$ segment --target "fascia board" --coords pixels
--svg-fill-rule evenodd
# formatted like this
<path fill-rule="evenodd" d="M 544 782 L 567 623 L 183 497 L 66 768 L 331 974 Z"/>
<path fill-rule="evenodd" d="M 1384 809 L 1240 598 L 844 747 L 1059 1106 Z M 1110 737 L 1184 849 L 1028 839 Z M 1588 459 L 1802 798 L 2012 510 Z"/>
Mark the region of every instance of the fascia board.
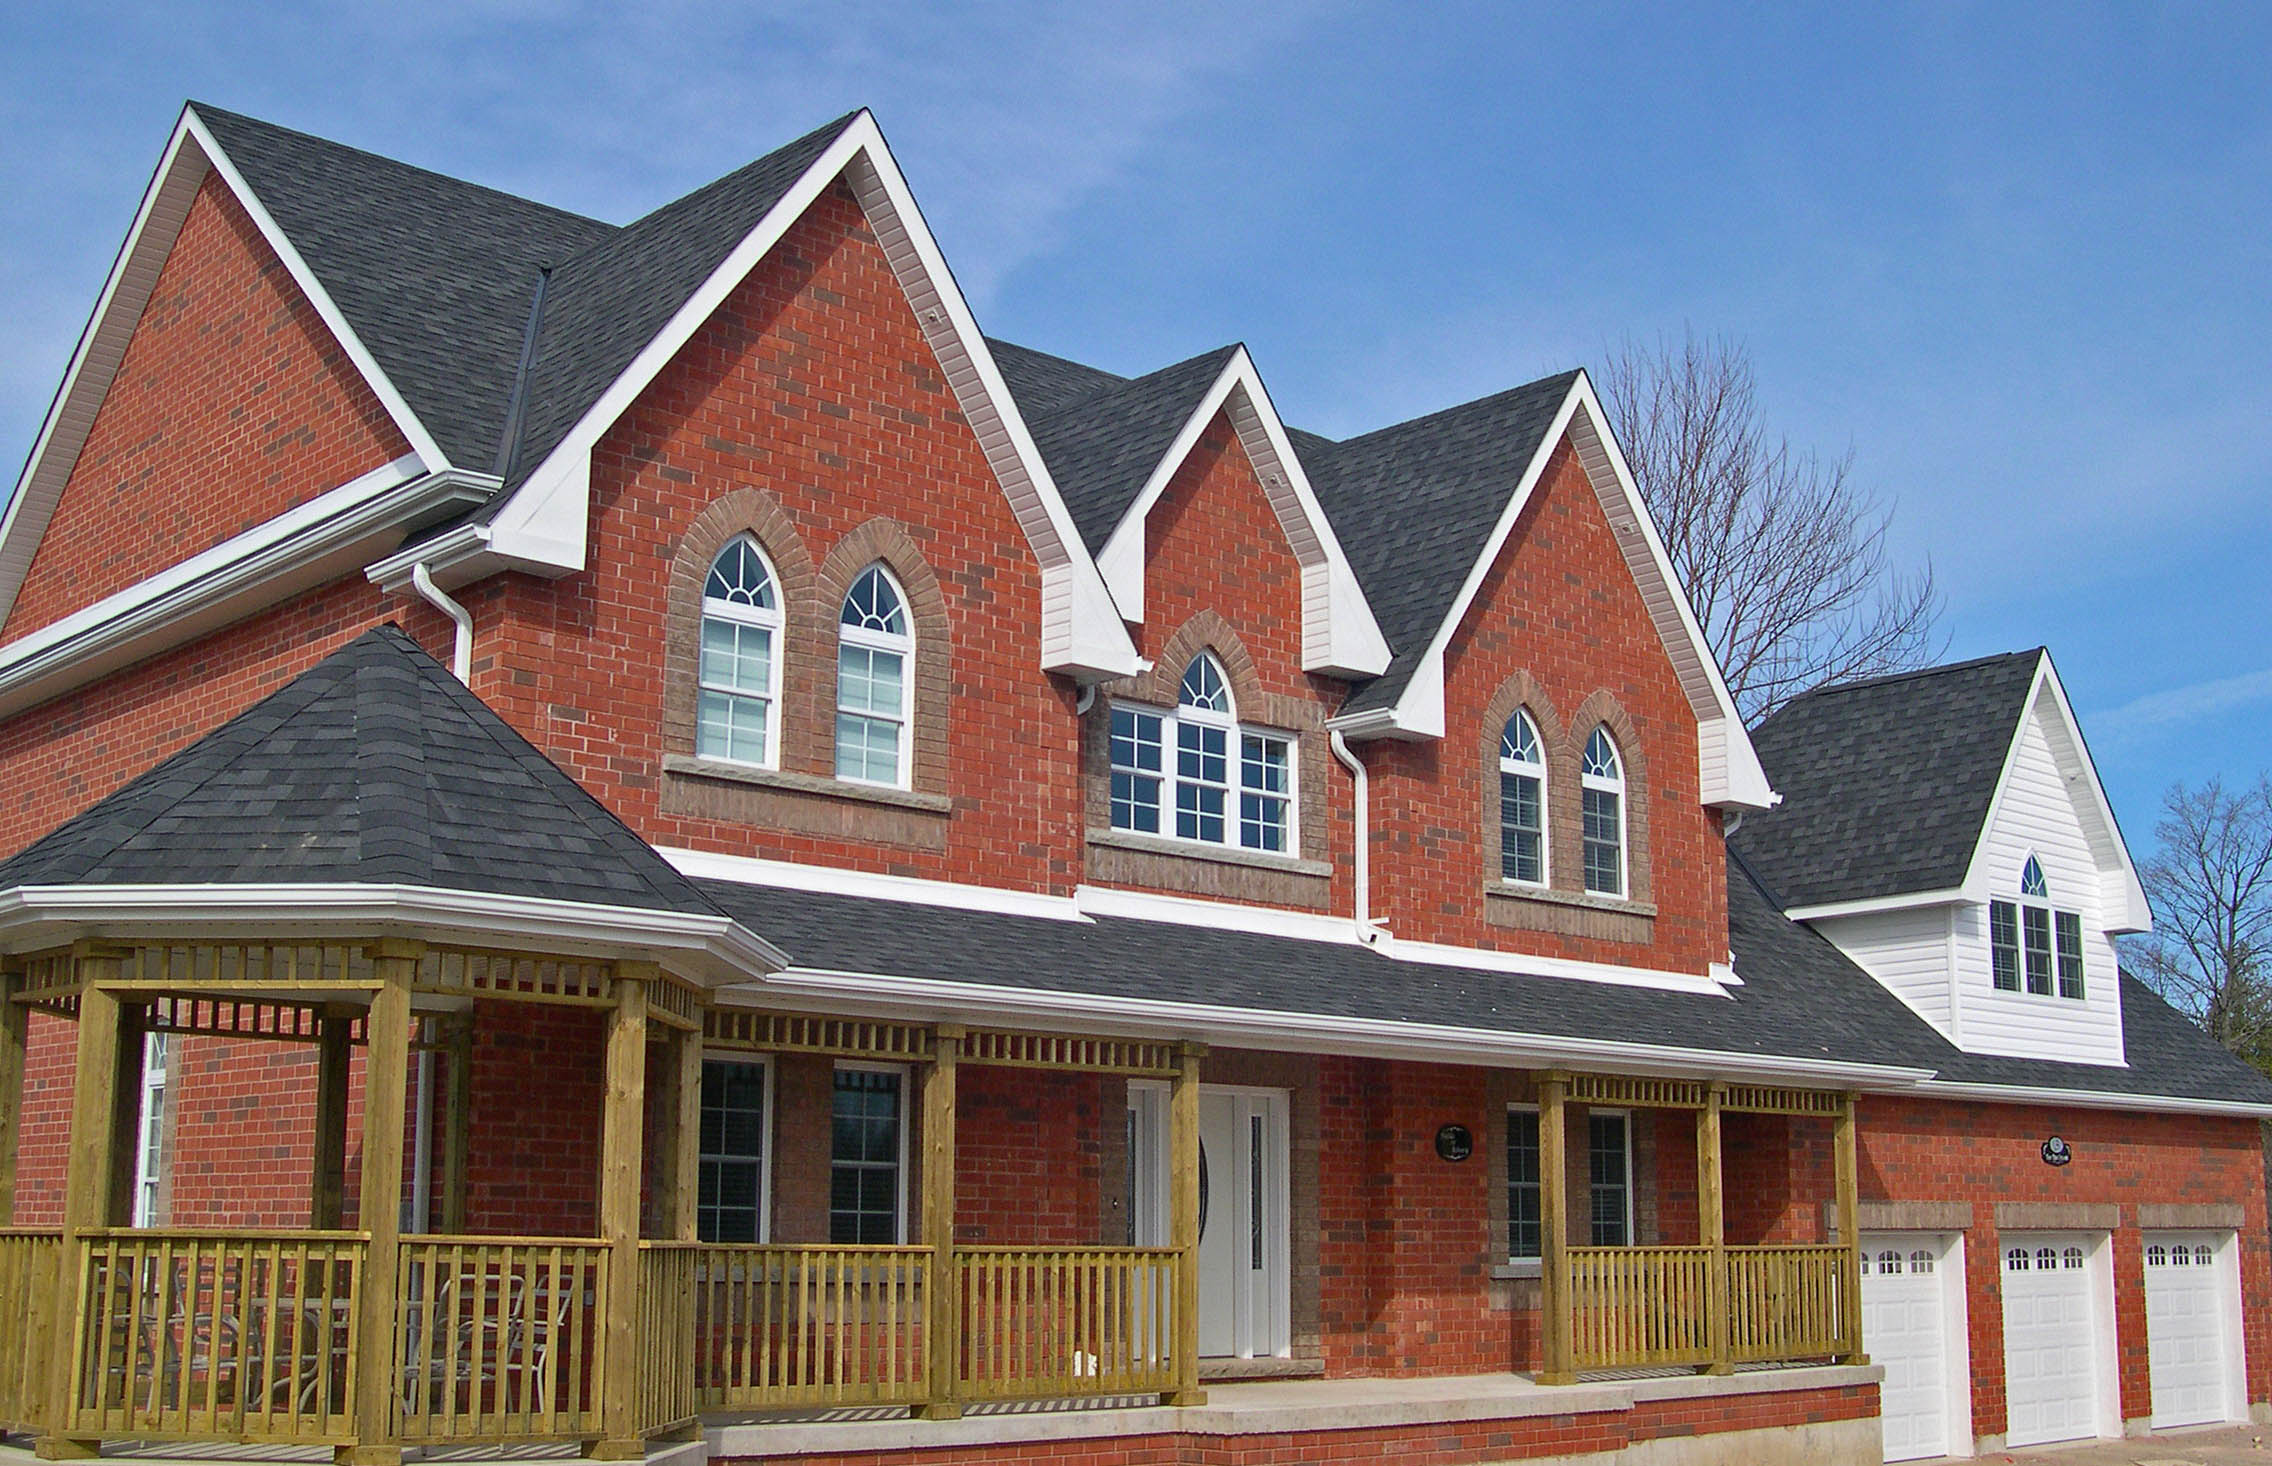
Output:
<path fill-rule="evenodd" d="M 0 648 L 0 717 L 30 706 L 113 670 L 182 643 L 361 563 L 373 549 L 399 542 L 403 525 L 477 503 L 494 489 L 494 480 L 482 476 L 422 473 L 413 454 L 398 460 Z"/>
<path fill-rule="evenodd" d="M 690 297 L 510 497 L 492 521 L 489 552 L 505 563 L 555 577 L 582 570 L 587 552 L 591 453 L 600 438 L 827 188 L 840 176 L 847 179 L 860 203 L 1041 566 L 1044 589 L 1043 669 L 1090 680 L 1136 674 L 1141 661 L 976 325 L 871 114 L 862 111 Z"/>
<path fill-rule="evenodd" d="M 0 522 L 0 629 L 4 626 L 45 530 L 167 257 L 210 165 L 189 131 L 186 108 L 169 138 L 74 351 Z"/>
<path fill-rule="evenodd" d="M 593 955 L 656 957 L 668 966 L 692 964 L 711 982 L 749 980 L 788 965 L 787 954 L 729 918 L 400 884 L 145 885 L 19 887 L 0 893 L 0 950 L 21 952 L 80 938 L 169 938 L 242 932 L 264 936 L 366 931 L 377 925 L 412 931 L 553 944 L 550 949 Z"/>
<path fill-rule="evenodd" d="M 2049 652 L 2043 653 L 2038 685 L 2048 689 L 2073 743 L 2082 780 L 2087 786 L 2093 810 L 2103 824 L 2116 855 L 2124 890 L 2127 924 L 2122 930 L 2133 932 L 2151 931 L 2152 913 L 2135 866 L 2092 757 L 2080 723 L 2074 713 Z"/>
<path fill-rule="evenodd" d="M 1186 1035 L 1229 1046 L 1267 1046 L 1282 1050 L 1511 1067 L 1596 1066 L 1632 1073 L 1728 1078 L 1879 1090 L 1907 1090 L 1933 1073 L 1927 1069 L 1719 1052 L 1678 1046 L 1474 1030 L 1445 1026 L 1082 994 L 791 966 L 762 981 L 756 995 L 784 994 L 925 1016 L 987 1016 L 1020 1023 L 1065 1023 L 1129 1033 Z M 728 992 L 719 996 L 730 1002 L 744 994 Z"/>
<path fill-rule="evenodd" d="M 1960 887 L 1789 908 L 1784 914 L 1793 921 L 1831 920 L 1922 908 L 1966 904 L 1973 899 Z"/>
<path fill-rule="evenodd" d="M 448 459 L 369 352 L 294 245 L 191 107 L 184 112 L 184 124 L 232 191 L 386 411 L 411 448 L 431 472 L 450 468 Z"/>
<path fill-rule="evenodd" d="M 658 853 L 689 879 L 722 881 L 765 888 L 854 897 L 1013 916 L 1084 923 L 1089 921 L 1074 898 L 1007 889 L 675 847 L 656 847 Z"/>
<path fill-rule="evenodd" d="M 2011 1086 L 1929 1080 L 1918 1086 L 1918 1096 L 2014 1104 L 2050 1105 L 2124 1111 L 2213 1115 L 2272 1120 L 2272 1104 L 2161 1096 L 2144 1096 L 2051 1087 Z"/>

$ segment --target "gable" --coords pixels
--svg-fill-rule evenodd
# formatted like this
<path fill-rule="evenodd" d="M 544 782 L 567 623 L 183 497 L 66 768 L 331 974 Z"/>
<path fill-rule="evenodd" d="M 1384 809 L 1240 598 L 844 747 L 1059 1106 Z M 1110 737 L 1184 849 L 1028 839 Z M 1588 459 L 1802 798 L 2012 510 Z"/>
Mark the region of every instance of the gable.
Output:
<path fill-rule="evenodd" d="M 2108 809 L 2097 795 L 2096 780 L 2053 677 L 2040 677 L 2013 743 L 1985 829 L 1967 874 L 1966 891 L 1975 900 L 2014 891 L 2022 864 L 2031 852 L 2040 859 L 2055 905 L 2083 909 L 2087 924 L 2114 933 L 2144 928 L 2130 904 L 2131 877 L 2127 853 Z"/>
<path fill-rule="evenodd" d="M 409 443 L 224 179 L 209 171 L 196 190 L 49 516 L 4 627 L 11 641 L 409 454 Z"/>
<path fill-rule="evenodd" d="M 1302 570 L 1255 467 L 1225 412 L 1218 412 L 1200 433 L 1144 520 L 1145 580 L 1156 615 L 1146 621 L 1140 646 L 1156 657 L 1176 630 L 1202 611 L 1214 611 L 1233 627 L 1270 691 L 1302 692 Z"/>

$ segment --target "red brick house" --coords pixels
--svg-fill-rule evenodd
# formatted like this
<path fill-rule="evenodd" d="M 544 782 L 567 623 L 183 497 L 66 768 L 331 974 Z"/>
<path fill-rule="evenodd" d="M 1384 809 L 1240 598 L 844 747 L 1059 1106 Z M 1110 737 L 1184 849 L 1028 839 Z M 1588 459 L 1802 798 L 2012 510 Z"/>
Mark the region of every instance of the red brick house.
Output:
<path fill-rule="evenodd" d="M 2110 938 L 2148 917 L 2049 658 L 2035 652 L 1812 695 L 1747 734 L 1579 371 L 1338 443 L 1285 426 L 1243 347 L 1128 379 L 981 335 L 871 117 L 856 113 L 620 229 L 202 106 L 177 126 L 0 530 L 0 1344 L 0 1416 L 56 1459 L 127 1437 L 321 1445 L 368 1464 L 434 1443 L 576 1439 L 592 1454 L 938 1463 L 1062 1456 L 1124 1461 L 1549 1459 L 1633 1447 L 1641 1459 L 1871 1460 L 2248 1416 L 2272 1397 L 2261 1119 L 2272 1092 L 2118 972 Z"/>

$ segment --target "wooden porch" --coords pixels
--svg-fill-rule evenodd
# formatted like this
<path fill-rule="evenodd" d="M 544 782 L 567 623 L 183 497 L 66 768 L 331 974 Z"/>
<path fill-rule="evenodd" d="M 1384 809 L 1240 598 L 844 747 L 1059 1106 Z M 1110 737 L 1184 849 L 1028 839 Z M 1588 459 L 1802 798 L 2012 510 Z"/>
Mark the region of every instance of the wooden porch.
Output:
<path fill-rule="evenodd" d="M 568 1440 L 598 1459 L 640 1456 L 650 1440 L 688 1438 L 706 1414 L 897 1406 L 928 1419 L 952 1419 L 977 1402 L 1143 1397 L 1199 1405 L 1199 1045 L 712 1007 L 706 993 L 647 962 L 501 952 L 378 938 L 330 945 L 81 945 L 18 962 L 0 1004 L 0 1425 L 37 1430 L 47 1459 L 91 1456 L 105 1437 L 330 1446 L 341 1461 L 387 1466 L 409 1445 Z M 1541 1076 L 1545 1383 L 1571 1383 L 1584 1370 L 1675 1364 L 1717 1374 L 1756 1360 L 1860 1360 L 1851 1097 L 1829 1092 L 1553 1073 Z M 905 1064 L 920 1075 L 920 1233 L 906 1246 L 715 1244 L 695 1240 L 700 1069 L 704 1052 L 796 1053 Z M 1169 1082 L 1169 1245 L 1157 1248 L 966 1246 L 953 1233 L 957 1075 L 969 1065 L 1096 1073 Z M 306 1229 L 128 1228 L 141 1038 L 150 1031 L 315 1044 L 318 1053 L 317 1150 Z M 472 1235 L 465 1228 L 467 1047 L 453 1018 L 475 999 L 588 1007 L 607 1021 L 597 1232 L 589 1237 Z M 1565 1103 L 1695 1108 L 1704 1238 L 1697 1247 L 1571 1247 L 1561 1205 Z M 1839 1245 L 1730 1248 L 1721 1236 L 1719 1115 L 1747 1112 L 1809 1116 L 1837 1126 Z M 52 1231 L 9 1227 L 27 1017 L 34 1009 L 77 1021 L 65 1216 Z M 442 1058 L 445 1084 L 441 1233 L 405 1233 L 400 1223 L 409 1063 L 422 1042 Z M 348 1054 L 365 1049 L 363 1143 L 353 1227 L 344 1226 Z M 664 1122 L 650 1172 L 643 1121 L 650 1084 Z M 659 1193 L 642 1236 L 642 1176 Z"/>

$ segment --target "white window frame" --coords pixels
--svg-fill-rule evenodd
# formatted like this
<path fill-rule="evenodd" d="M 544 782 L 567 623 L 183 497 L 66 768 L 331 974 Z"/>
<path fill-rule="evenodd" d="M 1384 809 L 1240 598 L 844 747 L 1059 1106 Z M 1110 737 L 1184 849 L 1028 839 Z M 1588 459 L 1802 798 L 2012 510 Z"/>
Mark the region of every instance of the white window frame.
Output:
<path fill-rule="evenodd" d="M 161 1185 L 169 1071 L 175 1036 L 160 1031 L 144 1034 L 135 1158 L 136 1167 L 132 1225 L 143 1228 L 159 1225 L 158 1193 Z"/>
<path fill-rule="evenodd" d="M 1513 1203 L 1514 1180 L 1510 1166 L 1504 1181 L 1507 1198 L 1507 1231 L 1502 1236 L 1509 1265 L 1524 1276 L 1532 1276 L 1542 1266 L 1545 1201 L 1547 1190 L 1545 1183 L 1543 1134 L 1538 1147 L 1540 1161 L 1537 1185 L 1540 1201 L 1541 1252 L 1534 1254 L 1523 1254 L 1512 1251 Z M 1536 1120 L 1541 1116 L 1540 1107 L 1533 1103 L 1514 1102 L 1507 1105 L 1508 1126 L 1503 1149 L 1511 1155 L 1514 1116 L 1527 1115 Z"/>
<path fill-rule="evenodd" d="M 1168 1166 L 1168 1145 L 1170 1086 L 1166 1081 L 1129 1079 L 1126 1102 L 1130 1140 L 1127 1162 L 1128 1233 L 1131 1246 L 1155 1248 L 1168 1246 L 1172 1228 Z"/>
<path fill-rule="evenodd" d="M 1611 793 L 1617 797 L 1617 827 L 1618 884 L 1615 890 L 1597 890 L 1586 878 L 1585 847 L 1588 842 L 1584 830 L 1585 814 L 1581 792 L 1580 826 L 1580 871 L 1585 890 L 1590 894 L 1624 900 L 1631 889 L 1630 801 L 1624 769 L 1625 755 L 1616 738 L 1606 724 L 1597 724 L 1580 750 L 1580 789 Z M 1617 771 L 1613 778 L 1592 773 L 1586 770 L 1586 751 L 1595 736 L 1605 739 Z"/>
<path fill-rule="evenodd" d="M 833 1099 L 836 1074 L 846 1072 L 888 1073 L 899 1076 L 899 1115 L 894 1197 L 895 1219 L 893 1245 L 904 1245 L 909 1234 L 908 1189 L 910 1111 L 913 1107 L 911 1069 L 905 1065 L 848 1060 L 839 1060 L 833 1065 L 831 1073 L 831 1136 L 829 1177 L 831 1189 L 829 1212 L 830 1245 L 852 1245 L 833 1243 L 833 1175 L 838 1163 L 833 1144 Z"/>
<path fill-rule="evenodd" d="M 1631 1110 L 1596 1108 L 1588 1110 L 1587 1157 L 1587 1233 L 1590 1246 L 1634 1246 L 1636 1199 L 1634 1181 L 1634 1139 Z M 1622 1152 L 1623 1166 L 1622 1189 L 1624 1199 L 1622 1240 L 1609 1243 L 1593 1242 L 1593 1194 L 1591 1125 L 1596 1118 L 1617 1120 L 1623 1136 Z"/>
<path fill-rule="evenodd" d="M 771 561 L 753 535 L 741 534 L 728 541 L 705 567 L 696 649 L 696 675 L 695 744 L 697 756 L 709 761 L 772 769 L 780 765 L 783 665 L 786 648 L 782 583 Z M 707 625 L 712 619 L 767 631 L 769 637 L 768 686 L 762 695 L 736 686 L 712 683 L 704 678 L 702 666 Z M 702 695 L 707 693 L 765 702 L 766 730 L 763 752 L 758 760 L 738 759 L 702 748 Z M 718 564 L 734 547 L 746 544 L 756 556 L 765 573 L 775 605 L 767 609 L 709 596 L 708 580 Z"/>
<path fill-rule="evenodd" d="M 763 1138 L 759 1162 L 756 1243 L 764 1244 L 770 1241 L 772 1181 L 778 1132 L 776 1121 L 775 1072 L 771 1056 L 736 1050 L 706 1050 L 702 1057 L 703 1069 L 712 1064 L 730 1064 L 759 1068 L 762 1073 Z M 728 1157 L 706 1152 L 698 1152 L 696 1176 L 698 1220 L 700 1211 L 699 1196 L 701 1170 L 706 1163 Z"/>
<path fill-rule="evenodd" d="M 1549 781 L 1544 756 L 1544 741 L 1535 721 L 1525 708 L 1518 708 L 1501 727 L 1501 751 L 1498 767 L 1502 777 L 1500 789 L 1500 880 L 1507 885 L 1526 889 L 1547 888 L 1551 880 Z M 1505 846 L 1507 826 L 1505 779 L 1509 776 L 1533 779 L 1537 789 L 1539 874 L 1534 881 L 1506 875 L 1507 852 Z M 1518 720 L 1528 729 L 1534 756 L 1527 760 L 1507 755 L 1506 727 Z"/>
<path fill-rule="evenodd" d="M 2051 998 L 2071 1002 L 2087 1002 L 2091 986 L 2088 975 L 2088 946 L 2082 937 L 2082 912 L 2056 906 L 2049 892 L 2049 882 L 2038 855 L 2030 850 L 2022 860 L 2016 895 L 1990 901 L 1988 918 L 1991 990 L 2029 998 Z M 2029 965 L 2030 950 L 2028 924 L 2031 914 L 2042 920 L 2049 945 L 2048 986 L 2039 993 L 2031 984 Z M 2011 948 L 2017 987 L 2005 987 L 1995 982 L 1998 945 L 1996 928 L 1998 908 L 2010 911 L 2013 941 Z M 2073 924 L 2076 932 L 2076 992 L 2067 992 L 2059 937 L 2062 919 Z M 2031 869 L 2040 890 L 2029 890 Z"/>
<path fill-rule="evenodd" d="M 1159 828 L 1153 832 L 1111 823 L 1108 792 L 1108 824 L 1116 831 L 1208 849 L 1225 849 L 1266 857 L 1298 858 L 1300 849 L 1300 751 L 1298 738 L 1287 732 L 1239 721 L 1236 702 L 1219 660 L 1209 651 L 1193 657 L 1193 664 L 1204 658 L 1214 665 L 1228 708 L 1217 710 L 1179 702 L 1170 709 L 1132 702 L 1115 702 L 1110 710 L 1158 719 L 1162 766 L 1157 772 L 1109 762 L 1108 776 L 1124 773 L 1155 780 L 1159 798 L 1153 806 Z M 1222 730 L 1225 742 L 1223 785 L 1185 779 L 1180 772 L 1180 729 L 1186 725 Z M 1223 837 L 1220 841 L 1177 833 L 1178 791 L 1186 785 L 1224 789 Z M 1248 793 L 1281 800 L 1285 811 L 1281 849 L 1247 845 L 1241 837 L 1243 799 Z M 1285 788 L 1282 793 L 1248 788 L 1243 779 L 1244 741 L 1250 737 L 1276 745 L 1284 752 Z"/>
<path fill-rule="evenodd" d="M 911 788 L 913 743 L 913 706 L 916 663 L 916 642 L 913 613 L 904 586 L 882 560 L 867 564 L 854 577 L 837 609 L 836 629 L 839 643 L 835 716 L 839 719 L 848 715 L 875 722 L 895 722 L 899 731 L 894 778 L 878 780 L 843 772 L 841 746 L 837 748 L 835 777 L 842 782 L 904 789 Z M 844 707 L 842 684 L 842 648 L 846 646 L 898 656 L 900 663 L 900 702 L 896 715 Z M 846 623 L 842 616 L 852 594 L 870 573 L 879 575 L 897 599 L 900 617 L 908 629 L 903 633 L 892 633 Z"/>

